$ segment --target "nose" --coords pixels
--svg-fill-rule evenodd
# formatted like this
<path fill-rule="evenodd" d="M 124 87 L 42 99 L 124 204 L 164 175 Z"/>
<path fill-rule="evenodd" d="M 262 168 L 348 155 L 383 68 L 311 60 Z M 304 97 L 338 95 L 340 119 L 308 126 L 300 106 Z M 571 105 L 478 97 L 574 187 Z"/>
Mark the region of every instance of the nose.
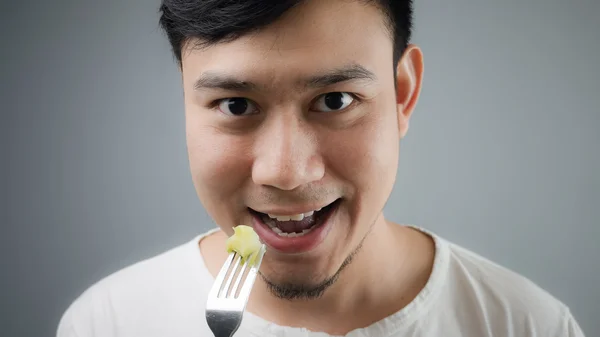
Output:
<path fill-rule="evenodd" d="M 288 115 L 280 118 L 269 125 L 264 125 L 256 140 L 254 148 L 254 162 L 252 168 L 252 178 L 255 184 L 274 187 L 283 190 L 293 190 L 303 185 L 322 179 L 325 172 L 323 160 L 318 151 L 317 139 L 301 121 Z"/>

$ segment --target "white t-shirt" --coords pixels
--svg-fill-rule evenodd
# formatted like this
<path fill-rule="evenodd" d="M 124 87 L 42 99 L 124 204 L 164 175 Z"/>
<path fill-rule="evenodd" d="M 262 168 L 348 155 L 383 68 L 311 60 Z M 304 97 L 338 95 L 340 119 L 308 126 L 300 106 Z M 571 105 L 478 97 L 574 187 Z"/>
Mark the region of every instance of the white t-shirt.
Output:
<path fill-rule="evenodd" d="M 367 327 L 355 330 L 345 335 L 351 337 L 430 337 L 434 336 L 457 337 L 583 337 L 583 333 L 566 306 L 527 279 L 455 244 L 451 243 L 428 231 L 422 230 L 434 238 L 436 246 L 435 261 L 430 279 L 419 295 L 405 308 Z M 205 303 L 214 279 L 205 266 L 198 243 L 201 238 L 218 230 L 214 229 L 180 246 L 117 272 L 95 284 L 74 301 L 62 317 L 58 329 L 57 337 L 194 337 L 213 336 L 205 321 Z M 327 337 L 331 335 L 305 329 L 280 326 L 245 311 L 242 323 L 235 336 L 274 337 Z"/>

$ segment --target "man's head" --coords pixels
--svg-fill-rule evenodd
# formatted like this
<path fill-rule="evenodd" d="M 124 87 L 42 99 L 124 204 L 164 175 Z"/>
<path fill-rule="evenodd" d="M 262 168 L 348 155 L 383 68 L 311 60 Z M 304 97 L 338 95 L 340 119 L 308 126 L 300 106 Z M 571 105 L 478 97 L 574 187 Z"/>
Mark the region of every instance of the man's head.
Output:
<path fill-rule="evenodd" d="M 185 101 L 187 140 L 192 177 L 199 197 L 208 213 L 226 233 L 233 234 L 232 226 L 243 224 L 252 226 L 270 249 L 263 261 L 262 275 L 276 295 L 286 298 L 317 297 L 334 282 L 344 266 L 348 265 L 370 231 L 383 223 L 382 210 L 393 188 L 398 164 L 399 140 L 407 132 L 409 119 L 419 95 L 422 71 L 422 56 L 419 49 L 409 44 L 411 22 L 411 5 L 409 0 L 295 0 L 268 1 L 194 0 L 163 0 L 161 23 L 167 33 L 182 72 Z"/>

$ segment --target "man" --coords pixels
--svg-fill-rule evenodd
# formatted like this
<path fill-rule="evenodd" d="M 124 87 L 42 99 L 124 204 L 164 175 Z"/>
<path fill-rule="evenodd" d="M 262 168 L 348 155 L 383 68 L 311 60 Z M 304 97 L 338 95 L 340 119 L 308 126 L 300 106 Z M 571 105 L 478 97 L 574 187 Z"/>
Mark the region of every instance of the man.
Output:
<path fill-rule="evenodd" d="M 227 255 L 225 241 L 236 225 L 251 225 L 268 248 L 237 336 L 566 336 L 584 336 L 567 307 L 528 280 L 469 251 L 424 230 L 389 222 L 381 212 L 394 186 L 399 156 L 399 142 L 405 135 L 420 92 L 423 73 L 423 56 L 419 47 L 409 44 L 411 29 L 411 5 L 409 0 L 269 0 L 162 0 L 160 23 L 166 32 L 180 66 L 184 91 L 188 150 L 192 177 L 200 200 L 219 228 L 201 235 L 182 246 L 118 272 L 96 284 L 76 300 L 62 318 L 57 336 L 104 337 L 211 336 L 203 314 L 208 292 Z"/>

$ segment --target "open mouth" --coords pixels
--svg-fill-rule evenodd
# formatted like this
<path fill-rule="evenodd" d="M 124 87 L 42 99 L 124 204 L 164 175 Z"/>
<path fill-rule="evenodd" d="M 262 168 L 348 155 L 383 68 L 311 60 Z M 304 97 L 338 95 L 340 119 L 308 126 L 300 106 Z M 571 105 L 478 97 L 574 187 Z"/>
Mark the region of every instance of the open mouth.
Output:
<path fill-rule="evenodd" d="M 335 209 L 341 199 L 338 199 L 322 208 L 305 213 L 292 215 L 284 215 L 268 214 L 259 212 L 249 209 L 251 213 L 257 217 L 276 234 L 282 238 L 289 237 L 301 237 L 306 235 L 316 229 L 323 224 L 328 217 Z"/>

